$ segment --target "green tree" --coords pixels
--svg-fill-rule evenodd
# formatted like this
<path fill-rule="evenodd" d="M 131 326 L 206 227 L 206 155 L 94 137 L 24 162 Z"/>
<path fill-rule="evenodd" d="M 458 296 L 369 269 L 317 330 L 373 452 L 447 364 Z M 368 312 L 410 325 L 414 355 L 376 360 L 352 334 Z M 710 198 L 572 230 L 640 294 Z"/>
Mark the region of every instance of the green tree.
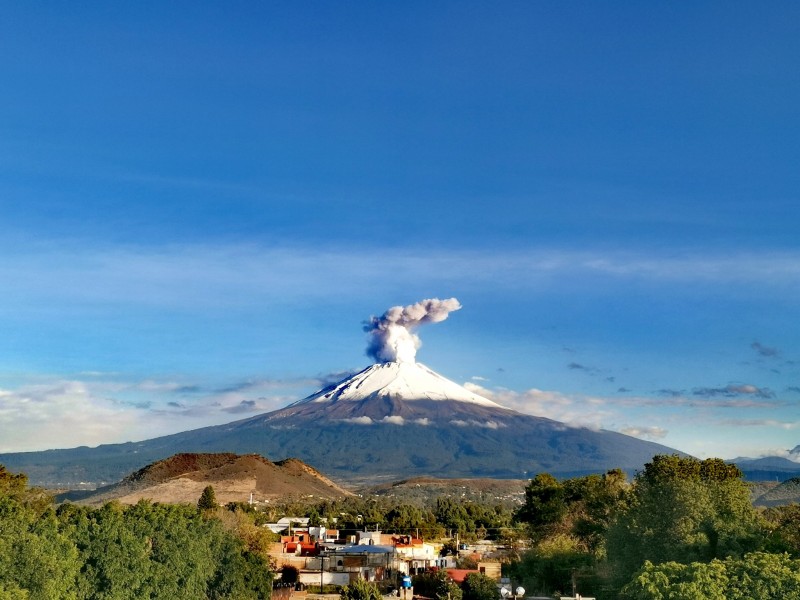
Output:
<path fill-rule="evenodd" d="M 0 582 L 0 600 L 28 600 L 30 597 L 28 591 L 20 588 L 15 584 L 10 582 L 6 584 Z"/>
<path fill-rule="evenodd" d="M 742 600 L 782 598 L 800 598 L 800 560 L 793 559 L 787 554 L 772 554 L 760 552 L 747 554 L 743 559 L 729 559 L 725 561 L 727 569 L 728 581 L 726 600 Z"/>
<path fill-rule="evenodd" d="M 28 482 L 27 476 L 22 473 L 16 474 L 9 472 L 4 465 L 0 464 L 0 496 L 3 496 L 18 500 L 22 499 L 26 494 L 28 490 L 27 484 Z"/>
<path fill-rule="evenodd" d="M 550 474 L 542 473 L 532 479 L 526 489 L 525 504 L 516 512 L 516 518 L 528 526 L 534 546 L 509 567 L 513 578 L 523 582 L 527 590 L 546 595 L 555 591 L 571 594 L 574 581 L 582 594 L 597 593 L 603 583 L 595 568 L 605 559 L 605 541 L 607 532 L 614 515 L 625 504 L 629 491 L 624 472 L 612 469 L 603 475 L 592 475 L 559 481 Z"/>
<path fill-rule="evenodd" d="M 673 455 L 655 457 L 636 478 L 629 504 L 620 511 L 607 535 L 607 552 L 617 584 L 622 586 L 647 560 L 656 565 L 671 561 L 683 563 L 708 562 L 715 558 L 740 557 L 746 552 L 757 548 L 763 538 L 761 522 L 750 501 L 748 485 L 742 480 L 739 469 L 718 459 L 700 460 Z"/>
<path fill-rule="evenodd" d="M 316 509 L 312 508 L 312 510 L 308 513 L 309 521 L 308 525 L 314 527 L 319 527 L 322 523 L 321 517 L 319 513 L 318 513 Z"/>
<path fill-rule="evenodd" d="M 624 600 L 706 600 L 726 600 L 727 578 L 725 564 L 716 560 L 709 563 L 694 563 L 687 565 L 674 562 L 668 562 L 657 565 L 645 560 L 644 566 L 622 590 L 620 598 Z"/>
<path fill-rule="evenodd" d="M 360 579 L 356 580 L 342 587 L 340 593 L 341 600 L 382 600 L 382 596 L 377 586 L 373 583 Z"/>
<path fill-rule="evenodd" d="M 749 553 L 742 558 L 715 559 L 708 563 L 697 562 L 686 564 L 667 562 L 656 565 L 647 561 L 622 590 L 620 598 L 624 600 L 693 600 L 697 599 L 724 600 L 766 600 L 800 597 L 800 561 L 790 558 L 787 554 Z"/>
<path fill-rule="evenodd" d="M 613 515 L 625 501 L 628 491 L 625 474 L 616 468 L 603 475 L 592 475 L 559 481 L 549 474 L 543 473 L 533 478 L 525 490 L 525 502 L 516 513 L 516 518 L 529 526 L 534 541 L 540 541 L 556 535 L 567 535 L 578 540 L 581 547 L 588 552 L 595 552 L 602 544 Z"/>
<path fill-rule="evenodd" d="M 58 522 L 52 509 L 50 497 L 40 491 L 27 487 L 27 476 L 10 474 L 4 467 L 0 466 L 0 598 L 4 595 L 9 598 L 28 598 L 32 600 L 67 600 L 76 598 L 78 577 L 80 566 L 77 549 L 72 541 L 60 531 Z"/>
<path fill-rule="evenodd" d="M 216 549 L 217 563 L 217 571 L 208 583 L 206 597 L 210 600 L 260 600 L 270 597 L 272 586 L 272 576 L 263 558 L 247 551 L 242 548 L 241 542 L 230 536 L 225 536 Z"/>
<path fill-rule="evenodd" d="M 499 600 L 500 596 L 498 590 L 496 581 L 482 573 L 469 573 L 462 584 L 463 600 Z"/>
<path fill-rule="evenodd" d="M 595 557 L 583 549 L 579 540 L 565 534 L 558 534 L 539 542 L 536 546 L 522 556 L 520 561 L 511 565 L 509 571 L 513 580 L 522 582 L 527 591 L 541 595 L 546 595 L 556 592 L 571 594 L 573 577 L 578 581 L 580 594 L 587 595 L 596 592 L 597 585 L 593 580 L 593 568 L 596 563 Z"/>
<path fill-rule="evenodd" d="M 198 508 L 201 510 L 211 510 L 217 508 L 217 503 L 215 493 L 213 486 L 209 485 L 204 488 L 202 493 L 198 501 Z"/>
<path fill-rule="evenodd" d="M 794 558 L 800 558 L 800 505 L 796 504 L 772 507 L 764 511 L 763 516 L 769 534 L 763 548 L 769 552 L 782 553 L 787 553 Z"/>
<path fill-rule="evenodd" d="M 205 517 L 191 506 L 153 504 L 145 500 L 131 507 L 113 501 L 98 509 L 65 504 L 54 512 L 51 499 L 39 490 L 27 488 L 27 478 L 0 469 L 0 600 L 116 600 L 194 598 L 217 600 L 257 600 L 270 596 L 272 576 L 266 557 L 249 549 L 235 531 L 227 531 L 219 519 Z M 261 551 L 259 543 L 247 541 Z"/>
<path fill-rule="evenodd" d="M 453 532 L 457 532 L 463 536 L 468 530 L 468 515 L 464 504 L 448 497 L 437 498 L 435 512 L 436 520 L 448 530 L 452 530 Z"/>
<path fill-rule="evenodd" d="M 429 598 L 433 598 L 437 600 L 462 600 L 462 591 L 458 586 L 451 582 L 444 571 L 437 571 L 435 572 L 427 572 L 413 576 L 412 580 L 415 594 Z"/>
<path fill-rule="evenodd" d="M 256 600 L 269 594 L 271 589 L 271 572 L 265 558 L 248 550 L 244 543 L 217 518 L 206 518 L 191 506 L 154 504 L 142 501 L 133 506 L 125 507 L 118 503 L 109 503 L 99 510 L 65 506 L 58 511 L 63 527 L 78 546 L 83 566 L 80 577 L 78 598 L 105 600 L 196 598 L 210 598 L 214 600 Z"/>
<path fill-rule="evenodd" d="M 515 515 L 517 519 L 526 523 L 530 526 L 534 539 L 542 539 L 553 533 L 561 526 L 564 519 L 567 514 L 568 508 L 565 502 L 566 491 L 564 485 L 549 473 L 540 473 L 533 478 L 525 489 L 525 502 Z"/>
<path fill-rule="evenodd" d="M 299 569 L 292 565 L 283 565 L 281 569 L 281 575 L 280 579 L 281 583 L 290 584 L 294 584 L 298 582 L 299 578 Z"/>

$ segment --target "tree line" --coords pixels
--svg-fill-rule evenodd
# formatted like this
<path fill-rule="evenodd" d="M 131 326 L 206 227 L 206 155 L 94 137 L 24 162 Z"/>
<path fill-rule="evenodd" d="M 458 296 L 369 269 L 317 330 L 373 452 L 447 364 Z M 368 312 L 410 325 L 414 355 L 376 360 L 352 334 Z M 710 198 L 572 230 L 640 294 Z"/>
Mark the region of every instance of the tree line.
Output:
<path fill-rule="evenodd" d="M 542 472 L 527 483 L 524 503 L 515 511 L 505 506 L 441 497 L 426 506 L 359 496 L 313 503 L 291 502 L 257 511 L 247 505 L 233 504 L 225 509 L 217 508 L 212 489 L 205 490 L 198 507 L 141 502 L 129 507 L 112 502 L 98 509 L 66 504 L 56 507 L 49 496 L 28 486 L 24 475 L 13 475 L 0 466 L 0 600 L 170 598 L 249 599 L 269 596 L 272 577 L 267 551 L 273 535 L 259 525 L 282 516 L 308 516 L 313 524 L 336 519 L 338 529 L 379 529 L 385 532 L 414 533 L 428 539 L 496 539 L 504 542 L 525 538 L 527 550 L 508 557 L 503 571 L 532 595 L 579 594 L 604 599 L 763 598 L 800 597 L 800 505 L 755 510 L 750 500 L 750 489 L 738 468 L 718 459 L 699 460 L 675 455 L 654 457 L 631 482 L 621 470 L 561 480 Z M 459 592 L 438 576 L 414 579 L 428 597 L 457 599 Z M 475 580 L 466 589 L 492 591 L 483 581 Z M 442 552 L 456 552 L 453 541 L 445 544 Z"/>
<path fill-rule="evenodd" d="M 526 488 L 525 503 L 515 514 L 518 521 L 525 524 L 533 547 L 508 569 L 511 576 L 531 592 L 579 594 L 605 599 L 653 600 L 726 599 L 736 598 L 761 599 L 800 597 L 800 507 L 793 505 L 760 511 L 752 506 L 749 487 L 738 468 L 719 459 L 698 460 L 690 457 L 660 455 L 655 457 L 629 484 L 621 470 L 560 481 L 545 473 L 535 476 Z"/>
<path fill-rule="evenodd" d="M 271 592 L 272 576 L 263 535 L 244 515 L 227 511 L 220 513 L 186 505 L 165 505 L 142 501 L 131 507 L 112 502 L 98 509 L 68 504 L 55 507 L 49 495 L 28 487 L 25 475 L 11 474 L 0 464 L 0 600 L 113 600 L 193 598 L 215 600 L 243 600 L 268 598 Z"/>
<path fill-rule="evenodd" d="M 513 535 L 514 523 L 514 510 L 500 502 L 493 504 L 459 500 L 449 497 L 439 497 L 429 506 L 420 506 L 414 503 L 396 502 L 386 498 L 353 496 L 312 503 L 297 501 L 278 503 L 264 509 L 274 521 L 283 516 L 304 516 L 310 518 L 310 524 L 315 525 L 325 522 L 332 528 L 357 530 L 361 529 L 378 530 L 388 533 L 416 534 L 425 539 L 438 539 L 458 536 L 460 540 L 469 541 L 480 539 L 499 539 Z"/>

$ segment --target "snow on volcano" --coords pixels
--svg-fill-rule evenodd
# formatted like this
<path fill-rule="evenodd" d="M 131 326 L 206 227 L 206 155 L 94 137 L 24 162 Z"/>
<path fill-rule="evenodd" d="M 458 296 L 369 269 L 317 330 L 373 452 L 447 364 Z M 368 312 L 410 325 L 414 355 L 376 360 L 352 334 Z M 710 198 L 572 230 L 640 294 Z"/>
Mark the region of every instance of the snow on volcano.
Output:
<path fill-rule="evenodd" d="M 385 397 L 410 401 L 424 400 L 465 402 L 489 407 L 506 408 L 490 400 L 472 392 L 437 373 L 420 363 L 399 361 L 373 364 L 360 372 L 295 403 L 291 406 L 308 403 L 362 401 L 371 398 Z"/>

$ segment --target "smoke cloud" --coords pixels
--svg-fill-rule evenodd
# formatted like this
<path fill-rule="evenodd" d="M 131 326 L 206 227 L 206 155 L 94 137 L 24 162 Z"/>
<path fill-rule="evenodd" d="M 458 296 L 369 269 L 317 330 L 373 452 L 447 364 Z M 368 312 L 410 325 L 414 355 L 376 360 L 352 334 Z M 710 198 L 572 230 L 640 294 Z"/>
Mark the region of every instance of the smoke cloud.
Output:
<path fill-rule="evenodd" d="M 364 330 L 370 335 L 366 354 L 378 362 L 414 362 L 417 349 L 421 346 L 421 341 L 414 331 L 417 327 L 427 323 L 434 323 L 446 320 L 450 313 L 461 308 L 459 301 L 454 298 L 443 300 L 435 298 L 424 300 L 404 307 L 400 306 L 391 307 L 380 317 L 372 317 L 365 323 Z"/>

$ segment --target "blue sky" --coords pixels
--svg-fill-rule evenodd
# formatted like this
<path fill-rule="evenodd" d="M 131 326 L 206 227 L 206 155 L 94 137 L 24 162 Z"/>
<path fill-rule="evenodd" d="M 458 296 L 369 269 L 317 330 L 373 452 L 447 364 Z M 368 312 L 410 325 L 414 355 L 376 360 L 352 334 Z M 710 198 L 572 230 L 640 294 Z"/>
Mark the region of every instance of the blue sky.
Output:
<path fill-rule="evenodd" d="M 272 410 L 308 394 L 335 376 L 368 365 L 363 321 L 387 308 L 433 297 L 457 297 L 464 307 L 446 321 L 420 330 L 419 361 L 518 410 L 574 423 L 623 431 L 704 457 L 786 453 L 800 442 L 800 203 L 800 116 L 800 9 L 794 3 L 623 3 L 559 2 L 49 3 L 0 3 L 0 446 L 3 452 L 143 439 Z"/>

